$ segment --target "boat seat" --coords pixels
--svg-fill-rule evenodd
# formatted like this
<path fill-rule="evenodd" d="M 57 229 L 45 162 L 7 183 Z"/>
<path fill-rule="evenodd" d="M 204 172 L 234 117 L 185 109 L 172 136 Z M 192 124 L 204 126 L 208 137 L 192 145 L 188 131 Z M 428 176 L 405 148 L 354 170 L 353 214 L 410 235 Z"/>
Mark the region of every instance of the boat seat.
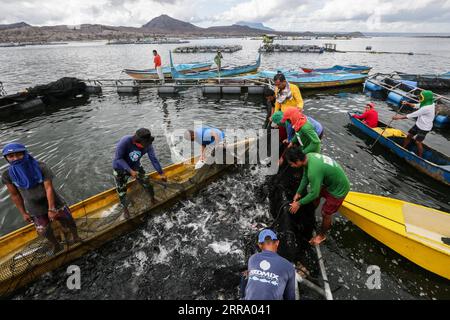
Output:
<path fill-rule="evenodd" d="M 383 137 L 389 138 L 392 137 L 400 137 L 405 138 L 406 136 L 406 134 L 405 133 L 398 129 L 392 128 L 386 128 L 375 127 L 377 128 L 373 128 L 373 130 L 380 134 L 383 134 Z"/>
<path fill-rule="evenodd" d="M 403 212 L 406 230 L 407 233 L 413 234 L 419 236 L 419 237 L 428 239 L 441 244 L 444 244 L 443 239 L 450 237 L 450 214 L 446 214 L 432 209 L 411 204 L 405 203 L 403 206 Z M 446 250 L 450 250 L 448 247 Z"/>

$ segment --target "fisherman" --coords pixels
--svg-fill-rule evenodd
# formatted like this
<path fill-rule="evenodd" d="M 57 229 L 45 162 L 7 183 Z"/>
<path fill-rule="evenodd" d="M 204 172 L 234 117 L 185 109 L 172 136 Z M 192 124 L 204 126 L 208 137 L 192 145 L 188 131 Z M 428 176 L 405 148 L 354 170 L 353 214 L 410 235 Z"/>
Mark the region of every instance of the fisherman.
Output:
<path fill-rule="evenodd" d="M 271 229 L 263 229 L 258 236 L 258 246 L 262 252 L 253 255 L 249 258 L 248 265 L 248 281 L 245 287 L 245 293 L 244 300 L 295 300 L 295 270 L 294 265 L 284 258 L 278 255 L 277 252 L 279 245 L 279 241 L 276 234 Z"/>
<path fill-rule="evenodd" d="M 154 67 L 156 70 L 158 75 L 159 81 L 160 79 L 161 84 L 164 84 L 165 82 L 164 74 L 162 68 L 162 63 L 160 55 L 158 54 L 156 50 L 153 50 L 154 60 Z"/>
<path fill-rule="evenodd" d="M 335 161 L 327 156 L 316 153 L 312 153 L 306 154 L 297 148 L 289 148 L 286 153 L 286 158 L 290 166 L 294 168 L 299 168 L 303 167 L 303 177 L 291 204 L 290 213 L 295 214 L 302 206 L 314 201 L 317 208 L 321 198 L 326 198 L 322 208 L 322 222 L 321 231 L 314 237 L 309 242 L 314 245 L 319 244 L 326 239 L 326 234 L 331 227 L 332 223 L 332 215 L 338 211 L 350 189 L 350 183 L 342 167 Z M 309 191 L 306 196 L 302 197 L 302 193 L 309 184 Z"/>
<path fill-rule="evenodd" d="M 276 100 L 275 105 L 274 112 L 281 110 L 283 112 L 289 107 L 293 107 L 297 108 L 302 111 L 304 104 L 299 88 L 295 85 L 288 82 L 285 77 L 283 73 L 278 73 L 274 76 L 275 90 L 275 94 Z"/>
<path fill-rule="evenodd" d="M 275 93 L 271 88 L 267 87 L 265 87 L 263 93 L 266 100 L 267 110 L 267 118 L 270 120 L 271 117 L 275 111 L 275 104 L 276 100 Z"/>
<path fill-rule="evenodd" d="M 283 112 L 279 111 L 277 111 L 272 115 L 271 120 L 276 127 L 280 128 L 284 128 L 287 132 L 287 140 L 286 142 L 290 143 L 294 137 L 295 136 L 295 132 L 290 123 L 290 121 L 286 121 L 284 124 L 280 122 L 283 118 Z M 313 125 L 314 129 L 320 140 L 322 140 L 324 130 L 322 125 L 320 122 L 309 116 L 306 116 L 307 120 Z"/>
<path fill-rule="evenodd" d="M 214 59 L 215 64 L 217 65 L 218 71 L 222 70 L 221 69 L 221 62 L 223 58 L 223 57 L 220 50 L 218 50 L 216 55 Z"/>
<path fill-rule="evenodd" d="M 364 114 L 358 115 L 353 115 L 353 119 L 354 118 L 361 120 L 364 123 L 371 128 L 375 128 L 378 127 L 378 113 L 375 109 L 375 105 L 372 101 L 366 105 Z"/>
<path fill-rule="evenodd" d="M 225 136 L 224 132 L 219 129 L 206 126 L 196 128 L 195 130 L 187 130 L 184 136 L 186 140 L 190 141 L 194 141 L 202 146 L 201 152 L 200 161 L 204 162 L 206 157 L 205 156 L 206 147 L 216 145 L 224 140 Z"/>
<path fill-rule="evenodd" d="M 419 104 L 414 104 L 404 101 L 401 103 L 412 107 L 419 108 L 418 110 L 412 113 L 405 115 L 396 115 L 391 119 L 396 120 L 417 118 L 415 125 L 410 129 L 406 138 L 403 143 L 403 148 L 407 148 L 413 138 L 415 137 L 415 141 L 418 150 L 417 155 L 422 158 L 423 152 L 423 142 L 426 136 L 432 129 L 435 116 L 435 108 L 434 99 L 432 91 L 427 90 L 423 90 L 420 95 Z"/>
<path fill-rule="evenodd" d="M 124 215 L 127 219 L 131 216 L 128 209 L 127 190 L 127 182 L 130 177 L 134 177 L 151 197 L 152 206 L 157 203 L 155 198 L 153 186 L 151 185 L 141 164 L 140 160 L 144 154 L 147 154 L 153 166 L 159 174 L 162 181 L 168 181 L 156 156 L 152 145 L 154 138 L 149 130 L 145 128 L 139 128 L 134 135 L 128 135 L 121 138 L 117 145 L 115 155 L 113 162 L 113 174 L 115 179 L 118 196 L 124 211 Z"/>
<path fill-rule="evenodd" d="M 2 183 L 6 185 L 12 200 L 26 222 L 34 223 L 37 233 L 47 239 L 50 243 L 52 247 L 52 253 L 57 253 L 63 249 L 55 236 L 51 225 L 51 221 L 59 221 L 67 241 L 73 243 L 81 241 L 77 231 L 77 227 L 69 209 L 62 197 L 55 190 L 53 184 L 54 175 L 50 168 L 43 162 L 35 160 L 23 144 L 17 143 L 9 143 L 3 149 L 2 153 L 9 165 L 2 175 Z M 70 233 L 73 240 L 67 240 Z"/>
<path fill-rule="evenodd" d="M 313 153 L 320 153 L 321 149 L 321 142 L 318 136 L 314 127 L 305 115 L 299 109 L 295 108 L 287 108 L 285 112 L 283 113 L 283 117 L 280 122 L 283 124 L 288 120 L 292 126 L 292 127 L 295 132 L 295 136 L 292 138 L 291 145 L 298 143 L 300 144 L 300 148 L 304 154 Z"/>

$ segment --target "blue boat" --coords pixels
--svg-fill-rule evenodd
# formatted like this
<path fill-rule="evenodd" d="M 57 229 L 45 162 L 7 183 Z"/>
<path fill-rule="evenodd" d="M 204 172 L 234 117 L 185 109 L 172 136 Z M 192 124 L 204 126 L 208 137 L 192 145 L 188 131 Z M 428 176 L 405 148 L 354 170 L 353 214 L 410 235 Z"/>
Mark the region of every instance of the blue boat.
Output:
<path fill-rule="evenodd" d="M 308 89 L 329 88 L 347 86 L 361 84 L 366 80 L 367 76 L 363 74 L 343 73 L 330 73 L 326 74 L 318 73 L 301 73 L 293 71 L 285 71 L 281 70 L 289 82 L 297 85 L 301 89 Z M 267 79 L 272 79 L 278 73 L 274 71 L 263 71 L 258 73 L 257 77 Z"/>
<path fill-rule="evenodd" d="M 379 127 L 377 132 L 377 128 L 371 128 L 359 120 L 352 117 L 355 113 L 348 113 L 351 121 L 356 127 L 371 138 L 376 139 L 379 137 L 378 142 L 389 149 L 398 156 L 406 161 L 407 163 L 436 180 L 450 186 L 450 158 L 424 144 L 424 148 L 423 157 L 419 157 L 416 153 L 417 149 L 414 141 L 408 146 L 408 150 L 402 147 L 406 134 L 395 128 L 396 134 L 390 134 L 389 129 L 386 129 L 381 137 L 381 134 L 386 127 L 384 123 L 380 122 L 378 123 Z"/>
<path fill-rule="evenodd" d="M 171 51 L 170 54 L 170 61 L 172 78 L 176 80 L 199 80 L 221 78 L 230 77 L 257 72 L 260 65 L 261 59 L 261 55 L 260 53 L 255 64 L 251 64 L 242 66 L 232 67 L 222 67 L 219 72 L 217 68 L 206 71 L 195 72 L 191 71 L 190 72 L 182 73 L 176 70 L 174 66 Z"/>
<path fill-rule="evenodd" d="M 195 63 L 179 64 L 175 65 L 175 68 L 178 72 L 183 73 L 197 71 L 197 72 L 210 70 L 211 68 L 212 62 L 193 62 Z M 159 79 L 157 74 L 156 69 L 135 70 L 136 69 L 125 69 L 122 71 L 132 78 L 136 80 L 144 80 Z M 162 69 L 165 78 L 172 78 L 171 71 L 171 66 L 167 67 L 163 67 Z"/>
<path fill-rule="evenodd" d="M 351 73 L 364 74 L 368 74 L 369 72 L 372 68 L 368 66 L 354 65 L 336 65 L 330 68 L 305 68 L 301 67 L 302 70 L 307 73 L 315 72 L 318 73 L 335 73 L 340 72 Z"/>

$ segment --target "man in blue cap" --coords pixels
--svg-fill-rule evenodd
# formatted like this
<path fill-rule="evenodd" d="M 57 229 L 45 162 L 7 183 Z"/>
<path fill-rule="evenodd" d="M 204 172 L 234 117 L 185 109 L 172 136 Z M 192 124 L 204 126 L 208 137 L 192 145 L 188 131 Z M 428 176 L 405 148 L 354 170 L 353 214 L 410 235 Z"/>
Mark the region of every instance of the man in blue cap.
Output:
<path fill-rule="evenodd" d="M 2 173 L 1 180 L 8 190 L 12 200 L 26 222 L 34 223 L 38 234 L 44 236 L 51 243 L 53 253 L 57 252 L 62 249 L 54 234 L 49 221 L 57 220 L 61 225 L 66 237 L 71 234 L 74 242 L 82 241 L 78 236 L 76 224 L 72 217 L 69 209 L 60 195 L 55 191 L 52 181 L 54 176 L 51 170 L 45 163 L 35 160 L 28 152 L 25 146 L 19 143 L 9 143 L 3 149 L 2 153 L 9 165 L 9 167 Z"/>
<path fill-rule="evenodd" d="M 277 254 L 279 243 L 277 236 L 271 229 L 264 229 L 259 233 L 258 240 L 258 246 L 262 251 L 251 256 L 248 262 L 248 282 L 245 289 L 244 300 L 295 300 L 295 270 L 294 265 L 284 258 Z"/>

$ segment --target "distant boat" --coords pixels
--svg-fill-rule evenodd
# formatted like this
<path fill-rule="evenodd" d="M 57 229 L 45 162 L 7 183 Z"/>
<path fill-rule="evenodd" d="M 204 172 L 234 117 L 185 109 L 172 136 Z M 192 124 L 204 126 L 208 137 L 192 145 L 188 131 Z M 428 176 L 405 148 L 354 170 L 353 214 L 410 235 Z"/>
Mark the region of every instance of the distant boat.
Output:
<path fill-rule="evenodd" d="M 399 76 L 399 77 L 403 79 L 417 82 L 417 86 L 424 89 L 450 89 L 450 72 L 442 74 L 409 74 L 400 72 L 396 72 Z"/>
<path fill-rule="evenodd" d="M 298 85 L 302 89 L 332 88 L 337 87 L 348 86 L 352 85 L 361 84 L 366 80 L 367 76 L 363 74 L 343 73 L 302 73 L 290 71 L 286 71 L 282 74 L 284 74 L 286 78 L 289 82 Z M 274 71 L 263 71 L 254 76 L 259 78 L 272 79 L 278 73 Z"/>
<path fill-rule="evenodd" d="M 402 144 L 407 135 L 399 130 L 390 128 L 386 129 L 387 125 L 379 121 L 378 124 L 378 128 L 371 128 L 359 120 L 352 117 L 355 113 L 348 113 L 351 121 L 359 130 L 373 139 L 378 139 L 379 144 L 382 145 L 390 150 L 409 164 L 432 178 L 445 184 L 450 186 L 450 157 L 435 150 L 424 144 L 423 145 L 424 148 L 423 157 L 419 157 L 416 153 L 417 149 L 414 142 L 410 144 L 413 146 L 406 149 L 402 147 Z"/>
<path fill-rule="evenodd" d="M 207 71 L 211 69 L 212 62 L 203 62 L 205 63 L 197 62 L 192 63 L 182 64 L 175 65 L 176 70 L 181 73 Z M 125 69 L 122 71 L 132 78 L 136 80 L 144 80 L 159 79 L 157 74 L 156 69 L 137 70 L 131 69 Z M 163 67 L 164 78 L 172 78 L 171 69 L 170 67 Z"/>
<path fill-rule="evenodd" d="M 354 65 L 336 65 L 330 68 L 301 68 L 304 72 L 309 73 L 313 72 L 322 73 L 331 73 L 342 72 L 353 73 L 368 74 L 371 69 L 372 68 L 368 66 Z"/>
<path fill-rule="evenodd" d="M 172 78 L 178 80 L 200 80 L 218 78 L 230 77 L 235 76 L 257 72 L 260 65 L 261 59 L 261 55 L 260 53 L 255 64 L 252 64 L 234 67 L 221 67 L 220 71 L 216 68 L 208 71 L 204 71 L 196 72 L 192 71 L 184 73 L 177 71 L 173 64 L 172 55 L 170 51 L 170 59 Z"/>

